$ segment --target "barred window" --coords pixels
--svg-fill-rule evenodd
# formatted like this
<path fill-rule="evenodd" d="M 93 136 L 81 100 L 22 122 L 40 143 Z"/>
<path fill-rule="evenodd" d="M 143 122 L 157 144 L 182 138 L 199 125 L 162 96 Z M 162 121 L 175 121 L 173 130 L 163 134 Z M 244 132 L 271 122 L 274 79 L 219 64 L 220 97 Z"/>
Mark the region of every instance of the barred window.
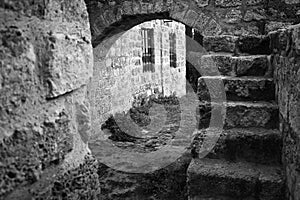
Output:
<path fill-rule="evenodd" d="M 143 67 L 143 72 L 147 72 L 149 71 L 154 72 L 155 70 L 155 65 L 154 67 L 155 62 L 154 49 L 154 29 L 142 28 L 141 32 L 142 34 L 142 47 L 143 53 L 142 57 Z"/>
<path fill-rule="evenodd" d="M 170 67 L 176 68 L 177 66 L 176 49 L 176 35 L 175 33 L 171 33 L 169 34 L 170 48 Z"/>

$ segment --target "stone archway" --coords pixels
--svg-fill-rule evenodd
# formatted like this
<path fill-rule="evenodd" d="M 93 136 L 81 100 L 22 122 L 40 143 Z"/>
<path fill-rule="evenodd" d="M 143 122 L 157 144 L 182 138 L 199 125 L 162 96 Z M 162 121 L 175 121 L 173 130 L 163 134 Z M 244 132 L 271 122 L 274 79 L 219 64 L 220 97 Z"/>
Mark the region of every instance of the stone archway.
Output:
<path fill-rule="evenodd" d="M 2 181 L 0 197 L 11 199 L 28 198 L 35 197 L 40 199 L 69 197 L 67 199 L 88 198 L 96 199 L 100 193 L 98 175 L 98 163 L 84 156 L 88 154 L 87 145 L 90 113 L 86 100 L 86 94 L 95 95 L 86 86 L 91 76 L 93 67 L 91 42 L 95 48 L 102 46 L 107 47 L 114 42 L 112 37 L 138 23 L 155 18 L 170 18 L 199 29 L 203 35 L 215 35 L 220 34 L 241 35 L 251 33 L 255 35 L 263 34 L 290 24 L 299 23 L 298 16 L 299 1 L 291 0 L 283 0 L 269 1 L 253 0 L 249 1 L 243 0 L 230 1 L 226 0 L 124 0 L 85 0 L 21 1 L 7 0 L 0 3 L 1 27 L 0 35 L 2 44 L 0 53 L 2 69 L 0 77 L 0 116 L 1 162 L 0 177 Z M 297 55 L 297 49 L 292 48 L 296 53 L 291 53 L 289 48 L 282 54 L 286 41 L 293 46 L 297 47 L 299 26 L 285 31 L 279 31 L 272 36 L 272 46 L 281 62 L 275 63 L 282 74 L 278 78 L 279 92 L 284 96 L 290 97 L 289 104 L 281 104 L 281 112 L 286 119 L 283 132 L 287 139 L 294 136 L 297 131 L 295 120 L 285 114 L 290 110 L 293 115 L 296 110 L 295 95 L 288 95 L 299 81 L 291 76 L 290 84 L 286 84 L 286 73 L 296 72 L 297 66 L 291 71 L 290 63 L 285 62 L 288 58 L 282 55 Z M 293 152 L 285 155 L 289 175 L 298 172 L 294 165 L 298 160 L 287 159 L 294 156 Z M 289 195 L 297 199 L 298 195 L 297 180 L 288 175 L 288 180 L 292 181 L 289 187 Z M 284 141 L 286 150 L 295 149 L 297 142 Z M 126 26 L 126 19 L 132 19 L 133 24 Z M 99 53 L 95 59 L 102 58 Z M 281 38 L 290 38 L 283 42 Z M 79 191 L 77 185 L 83 186 Z M 99 83 L 93 79 L 91 83 Z M 216 19 L 221 19 L 219 24 Z"/>
<path fill-rule="evenodd" d="M 105 57 L 109 49 L 114 43 L 124 32 L 137 25 L 143 22 L 155 19 L 171 19 L 182 23 L 188 26 L 197 29 L 202 35 L 217 35 L 222 33 L 221 25 L 218 23 L 210 13 L 208 9 L 204 9 L 204 7 L 210 7 L 208 1 L 152 1 L 116 1 L 102 2 L 90 0 L 86 0 L 87 7 L 89 15 L 92 37 L 92 42 L 94 54 L 94 64 L 93 77 L 89 86 L 89 97 L 91 106 L 92 120 L 92 126 L 94 130 L 100 130 L 101 125 L 108 117 L 111 109 L 109 95 L 109 77 L 110 69 L 106 66 Z M 92 130 L 92 137 L 94 136 L 94 132 Z"/>

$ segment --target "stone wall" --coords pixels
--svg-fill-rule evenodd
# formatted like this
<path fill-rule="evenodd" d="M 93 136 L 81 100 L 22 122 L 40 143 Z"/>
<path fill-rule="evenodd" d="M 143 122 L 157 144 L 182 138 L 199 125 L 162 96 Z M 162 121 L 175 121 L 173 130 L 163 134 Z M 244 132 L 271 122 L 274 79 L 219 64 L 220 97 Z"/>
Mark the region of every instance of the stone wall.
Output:
<path fill-rule="evenodd" d="M 146 0 L 142 1 L 128 0 L 112 0 L 108 1 L 98 0 L 86 0 L 90 20 L 92 35 L 93 46 L 96 46 L 103 41 L 104 38 L 109 37 L 120 31 L 126 30 L 137 24 L 144 22 L 145 20 L 161 18 L 170 18 L 181 22 L 200 31 L 202 35 L 215 35 L 228 34 L 233 35 L 253 34 L 257 35 L 261 34 L 265 34 L 270 31 L 300 22 L 300 12 L 299 14 L 300 2 L 297 0 L 206 0 L 188 0 L 184 1 L 178 0 Z"/>
<path fill-rule="evenodd" d="M 185 44 L 185 27 L 183 24 L 173 21 L 165 23 L 161 20 L 152 20 L 136 26 L 124 33 L 114 42 L 104 56 L 105 49 L 100 45 L 94 48 L 94 73 L 90 87 L 90 98 L 92 114 L 92 126 L 95 133 L 99 132 L 102 123 L 104 123 L 108 115 L 117 113 L 126 112 L 141 98 L 149 97 L 151 95 L 156 95 L 161 94 L 168 96 L 175 94 L 179 96 L 185 95 L 185 75 L 186 71 L 185 62 L 185 55 L 186 51 Z M 145 70 L 143 66 L 142 57 L 142 37 L 141 28 L 150 28 L 154 30 L 154 60 L 153 70 Z M 177 64 L 176 68 L 170 66 L 170 48 L 169 33 L 176 33 L 176 48 Z"/>
<path fill-rule="evenodd" d="M 90 124 L 89 105 L 86 99 L 86 84 L 92 74 L 93 61 L 90 30 L 85 3 L 81 1 L 56 0 L 48 1 L 7 0 L 0 3 L 0 129 L 0 200 L 7 196 L 7 199 L 30 199 L 48 192 L 59 177 L 66 177 L 65 172 L 69 170 L 69 173 L 76 172 L 80 164 L 85 163 L 86 168 L 81 171 L 96 173 L 93 168 L 89 169 L 90 163 L 84 160 L 88 152 L 87 143 Z M 96 177 L 84 179 L 87 184 L 97 181 Z M 79 191 L 72 190 L 69 194 L 75 197 Z M 68 193 L 68 188 L 59 188 L 61 192 Z M 69 181 L 77 177 L 70 175 Z M 52 198 L 59 194 L 53 193 Z"/>
<path fill-rule="evenodd" d="M 0 2 L 0 71 L 0 178 L 1 182 L 0 199 L 33 199 L 38 196 L 42 199 L 95 199 L 100 192 L 97 181 L 97 162 L 86 156 L 88 152 L 87 145 L 90 130 L 90 118 L 89 103 L 86 99 L 86 94 L 95 95 L 94 91 L 85 86 L 92 76 L 93 60 L 92 46 L 101 46 L 109 49 L 119 36 L 118 34 L 148 20 L 160 18 L 170 18 L 196 28 L 204 35 L 237 34 L 263 34 L 274 29 L 299 22 L 299 0 L 184 0 L 145 0 L 141 1 L 131 0 L 78 0 L 74 1 L 64 0 L 41 1 L 37 0 L 6 0 Z M 280 53 L 276 54 L 274 61 L 277 66 L 279 99 L 286 97 L 289 101 L 280 101 L 282 117 L 282 130 L 285 136 L 285 160 L 288 176 L 289 196 L 293 199 L 299 199 L 299 119 L 299 106 L 295 102 L 299 101 L 299 81 L 295 82 L 299 77 L 298 57 L 299 53 L 298 28 L 286 30 L 281 35 L 293 35 L 292 40 L 284 40 L 284 36 L 278 38 Z M 97 89 L 104 95 L 98 100 L 105 108 L 109 103 L 109 92 L 101 89 L 110 83 L 108 68 L 93 68 L 99 70 L 100 78 Z M 94 47 L 97 65 L 105 62 L 99 58 L 107 53 Z M 292 52 L 280 44 L 294 44 Z M 77 189 L 74 185 L 80 185 L 87 193 Z M 85 3 L 87 4 L 89 19 L 87 13 Z M 288 56 L 280 52 L 289 52 Z"/>
<path fill-rule="evenodd" d="M 276 81 L 278 102 L 280 111 L 280 130 L 282 133 L 284 138 L 283 155 L 283 162 L 286 170 L 287 180 L 287 193 L 290 200 L 296 200 L 300 199 L 300 24 L 298 25 L 292 26 L 287 29 L 283 29 L 276 32 L 271 32 L 269 36 L 271 40 L 271 46 L 274 53 L 272 61 L 273 65 L 275 68 L 275 72 L 274 76 Z"/>
<path fill-rule="evenodd" d="M 94 55 L 95 61 L 94 76 L 99 74 L 100 79 L 93 79 L 91 84 L 96 86 L 89 88 L 90 99 L 95 99 L 95 107 L 101 108 L 101 112 L 96 113 L 97 122 L 93 124 L 93 127 L 100 127 L 102 122 L 106 120 L 110 113 L 112 96 L 108 89 L 103 89 L 109 87 L 112 81 L 110 78 L 111 68 L 95 67 L 97 66 L 105 66 L 104 58 L 111 47 L 120 36 L 126 31 L 138 24 L 155 19 L 171 19 L 181 22 L 190 27 L 197 29 L 199 34 L 204 36 L 227 35 L 259 35 L 299 22 L 299 14 L 300 2 L 296 1 L 280 0 L 269 1 L 267 0 L 192 0 L 183 1 L 179 0 L 148 0 L 142 1 L 128 0 L 124 1 L 118 0 L 111 0 L 107 1 L 101 0 L 85 0 L 88 9 L 92 38 L 92 44 L 94 47 Z"/>

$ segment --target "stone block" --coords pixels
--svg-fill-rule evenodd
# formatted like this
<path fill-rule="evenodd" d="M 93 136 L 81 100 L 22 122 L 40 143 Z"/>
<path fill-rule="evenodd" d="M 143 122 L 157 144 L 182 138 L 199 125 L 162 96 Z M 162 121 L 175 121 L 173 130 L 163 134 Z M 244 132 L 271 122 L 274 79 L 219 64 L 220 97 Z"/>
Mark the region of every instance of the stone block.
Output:
<path fill-rule="evenodd" d="M 205 77 L 200 77 L 198 80 L 198 88 L 197 93 L 200 101 L 210 101 L 210 100 L 214 102 L 225 102 L 226 100 L 226 98 L 222 79 L 220 77 L 218 78 L 214 77 L 212 78 L 208 76 L 203 76 Z"/>
<path fill-rule="evenodd" d="M 141 13 L 144 14 L 148 14 L 146 13 L 151 12 L 152 4 L 151 3 L 147 3 L 142 1 L 140 4 L 141 4 Z"/>
<path fill-rule="evenodd" d="M 247 6 L 252 6 L 260 4 L 264 2 L 265 1 L 267 0 L 247 0 L 246 3 Z"/>
<path fill-rule="evenodd" d="M 260 165 L 254 165 L 249 163 L 235 162 L 228 162 L 216 159 L 203 159 L 193 159 L 188 169 L 188 183 L 189 199 L 218 199 L 222 196 L 222 199 L 253 199 L 256 195 L 265 200 L 269 200 L 273 199 L 276 200 L 283 199 L 283 190 L 284 184 L 280 168 L 276 167 L 271 167 Z M 262 191 L 257 190 L 258 186 Z"/>
<path fill-rule="evenodd" d="M 264 167 L 266 168 L 262 168 L 258 180 L 260 182 L 261 190 L 259 194 L 259 198 L 262 200 L 278 200 L 285 199 L 284 189 L 285 187 L 285 183 L 282 177 L 283 177 L 283 173 L 281 169 L 280 168 Z"/>
<path fill-rule="evenodd" d="M 256 9 L 251 9 L 247 10 L 245 16 L 244 14 L 243 20 L 247 22 L 254 21 L 258 21 L 265 20 L 266 18 L 265 14 L 265 10 L 258 8 L 254 8 Z"/>
<path fill-rule="evenodd" d="M 254 168 L 241 163 L 236 163 L 232 164 L 228 162 L 220 160 L 208 159 L 194 159 L 191 163 L 188 169 L 188 173 L 189 197 L 191 198 L 195 197 L 202 198 L 206 197 L 215 198 L 219 196 L 226 197 L 233 196 L 239 199 L 245 199 L 246 197 L 253 196 L 255 192 L 256 178 L 258 172 Z"/>
<path fill-rule="evenodd" d="M 198 83 L 198 96 L 200 100 L 211 101 L 211 97 L 212 87 L 211 85 L 218 84 L 224 84 L 224 88 L 226 95 L 226 99 L 230 101 L 270 101 L 275 100 L 275 86 L 272 79 L 260 78 L 237 78 L 217 76 L 211 77 L 207 76 L 205 77 L 200 77 Z M 219 96 L 219 98 L 223 96 Z"/>
<path fill-rule="evenodd" d="M 242 5 L 242 0 L 216 0 L 215 2 L 216 6 L 223 7 L 233 7 Z"/>
<path fill-rule="evenodd" d="M 267 55 L 271 53 L 271 50 L 269 46 L 270 45 L 270 41 L 268 37 L 252 35 L 247 36 L 245 35 L 241 36 L 240 36 L 237 42 L 237 48 L 241 54 L 247 54 L 254 55 L 263 54 Z"/>
<path fill-rule="evenodd" d="M 181 199 L 186 199 L 186 171 L 191 160 L 191 156 L 187 153 L 186 153 L 171 164 L 163 168 L 150 173 L 145 174 L 141 173 L 129 173 L 118 171 L 112 168 L 108 168 L 108 167 L 100 163 L 99 171 L 101 175 L 99 178 L 101 191 L 101 199 L 111 200 L 120 199 L 146 199 L 157 198 L 166 200 Z M 161 191 L 157 194 L 156 191 Z"/>
<path fill-rule="evenodd" d="M 207 25 L 206 23 L 206 26 L 202 34 L 205 36 L 215 36 L 219 35 L 222 31 L 222 27 L 221 26 L 216 20 L 212 19 L 211 20 Z"/>
<path fill-rule="evenodd" d="M 209 55 L 205 55 L 201 57 L 201 61 L 199 66 L 197 66 L 198 71 L 200 72 L 202 76 L 215 76 L 219 75 L 230 76 L 235 76 L 234 68 L 234 64 L 232 55 L 228 54 L 211 54 Z"/>
<path fill-rule="evenodd" d="M 54 167 L 58 165 L 61 165 L 67 153 L 71 151 L 73 142 L 72 136 L 69 125 L 70 117 L 63 111 L 57 109 L 57 113 L 52 119 L 44 121 L 41 125 L 34 125 L 27 122 L 27 126 L 15 130 L 11 136 L 4 139 L 0 146 L 3 157 L 1 162 L 2 166 L 0 170 L 0 177 L 6 187 L 1 190 L 0 195 L 2 197 L 17 187 L 21 182 L 25 185 L 29 185 L 39 181 L 44 170 L 50 167 Z M 21 168 L 14 166 L 22 166 Z"/>
<path fill-rule="evenodd" d="M 132 1 L 124 1 L 122 4 L 122 10 L 124 15 L 131 15 L 133 13 L 132 6 Z"/>
<path fill-rule="evenodd" d="M 113 10 L 109 9 L 110 10 L 105 10 L 102 14 L 103 18 L 105 21 L 105 23 L 109 25 L 110 24 L 112 24 L 117 21 L 115 14 Z"/>
<path fill-rule="evenodd" d="M 269 65 L 267 56 L 263 55 L 255 55 L 251 56 L 245 56 L 233 57 L 232 59 L 234 60 L 235 66 L 236 75 L 239 76 L 265 76 L 267 73 L 269 69 Z"/>
<path fill-rule="evenodd" d="M 91 44 L 86 42 L 83 38 L 79 38 L 75 36 L 67 34 L 58 33 L 54 33 L 48 37 L 47 41 L 50 48 L 49 51 L 49 60 L 45 75 L 46 81 L 49 85 L 49 92 L 48 97 L 53 98 L 76 89 L 87 83 L 92 74 L 93 59 L 92 54 L 92 49 Z"/>
<path fill-rule="evenodd" d="M 134 1 L 136 0 L 132 1 L 132 6 L 133 14 L 139 14 L 141 11 L 141 6 L 140 1 Z"/>
<path fill-rule="evenodd" d="M 300 0 L 285 0 L 285 3 L 288 4 L 300 4 Z"/>
<path fill-rule="evenodd" d="M 203 8 L 201 7 L 205 7 L 209 5 L 209 0 L 195 0 L 198 6 L 198 7 Z"/>
<path fill-rule="evenodd" d="M 167 11 L 171 11 L 172 9 L 173 4 L 175 4 L 175 0 L 164 0 L 164 6 L 162 12 Z"/>
<path fill-rule="evenodd" d="M 51 171 L 46 175 L 38 187 L 29 188 L 31 199 L 81 199 L 101 199 L 101 191 L 98 172 L 99 164 L 93 157 L 87 156 L 81 165 L 65 172 L 61 171 L 62 170 Z"/>
<path fill-rule="evenodd" d="M 164 1 L 162 0 L 156 0 L 158 1 L 154 1 L 154 12 L 156 13 L 163 12 L 165 8 L 164 7 Z"/>
<path fill-rule="evenodd" d="M 198 17 L 199 16 L 197 12 L 191 9 L 189 10 L 188 10 L 183 21 L 183 22 L 191 27 L 193 27 L 195 23 L 195 22 Z"/>
<path fill-rule="evenodd" d="M 170 16 L 174 19 L 181 21 L 181 20 L 185 18 L 184 17 L 188 10 L 189 5 L 187 3 L 183 2 L 176 2 L 172 4 L 172 8 L 170 14 Z"/>
<path fill-rule="evenodd" d="M 243 36 L 252 35 L 260 35 L 262 34 L 259 29 L 256 22 L 248 22 L 247 24 L 243 23 L 230 24 L 224 31 L 222 34 L 227 35 Z"/>
<path fill-rule="evenodd" d="M 282 138 L 279 130 L 270 130 L 262 128 L 250 128 L 244 129 L 235 128 L 231 129 L 225 130 L 204 129 L 200 130 L 196 133 L 192 143 L 193 150 L 199 155 L 201 156 L 201 152 L 204 148 L 206 144 L 209 140 L 214 141 L 209 138 L 215 135 L 219 135 L 217 142 L 209 153 L 205 158 L 218 159 L 223 159 L 234 162 L 243 162 L 243 161 L 261 164 L 269 165 L 273 164 L 278 166 L 281 162 Z"/>
<path fill-rule="evenodd" d="M 224 128 L 243 128 L 256 127 L 269 128 L 273 129 L 278 128 L 278 106 L 274 104 L 270 103 L 260 103 L 238 102 L 231 102 L 229 101 L 222 106 L 226 106 L 226 115 Z M 205 128 L 209 127 L 210 123 L 214 123 L 215 119 L 211 119 L 212 112 L 212 108 L 221 112 L 222 104 L 220 102 L 216 103 L 211 102 L 211 103 L 206 102 L 202 102 L 199 106 L 198 111 L 199 114 L 198 119 L 199 128 Z"/>
<path fill-rule="evenodd" d="M 292 31 L 292 36 L 293 42 L 295 46 L 295 51 L 299 56 L 300 54 L 300 27 L 298 26 L 296 27 L 294 27 Z"/>
<path fill-rule="evenodd" d="M 85 143 L 87 143 L 89 139 L 91 127 L 91 123 L 90 112 L 89 108 L 88 103 L 81 103 L 76 102 L 75 104 L 76 114 L 76 119 L 78 132 L 81 137 L 82 141 Z"/>
<path fill-rule="evenodd" d="M 238 37 L 234 36 L 226 35 L 223 35 L 219 36 L 207 36 L 203 38 L 203 42 L 204 48 L 208 51 L 221 52 L 234 52 L 236 46 L 236 42 L 238 39 Z"/>
<path fill-rule="evenodd" d="M 272 31 L 276 31 L 280 29 L 283 29 L 287 28 L 293 24 L 290 22 L 283 22 L 273 21 L 269 21 L 271 22 L 267 22 L 266 25 L 265 32 L 268 33 Z"/>
<path fill-rule="evenodd" d="M 288 31 L 283 29 L 281 29 L 277 31 L 270 32 L 268 36 L 270 41 L 270 47 L 274 53 L 284 53 L 282 54 L 286 53 L 284 52 L 288 45 Z"/>
<path fill-rule="evenodd" d="M 225 19 L 223 21 L 229 24 L 235 24 L 240 22 L 242 18 L 242 15 L 241 8 L 237 7 L 239 8 L 232 9 L 227 12 L 225 16 Z"/>
<path fill-rule="evenodd" d="M 197 30 L 198 28 L 198 31 L 203 32 L 206 24 L 209 22 L 210 17 L 203 13 L 204 12 L 199 12 L 199 16 L 194 25 Z"/>
<path fill-rule="evenodd" d="M 7 29 L 3 28 L 0 32 L 0 54 L 1 60 L 0 65 L 1 67 L 0 72 L 0 80 L 1 84 L 0 91 L 0 117 L 1 125 L 4 129 L 8 128 L 12 130 L 6 132 L 5 135 L 11 135 L 14 131 L 13 127 L 18 124 L 14 121 L 24 121 L 24 114 L 28 112 L 32 109 L 34 110 L 40 103 L 46 92 L 42 91 L 39 84 L 41 84 L 38 77 L 37 60 L 38 56 L 36 54 L 34 46 L 22 29 L 16 27 L 12 27 Z M 2 138 L 4 133 L 2 131 L 1 136 Z"/>

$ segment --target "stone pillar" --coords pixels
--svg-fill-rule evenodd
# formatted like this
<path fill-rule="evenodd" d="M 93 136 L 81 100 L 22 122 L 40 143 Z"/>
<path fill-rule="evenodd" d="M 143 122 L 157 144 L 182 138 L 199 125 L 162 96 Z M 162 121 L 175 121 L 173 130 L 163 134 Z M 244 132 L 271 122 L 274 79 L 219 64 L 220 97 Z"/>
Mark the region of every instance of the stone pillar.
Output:
<path fill-rule="evenodd" d="M 1 69 L 0 78 L 0 144 L 1 160 L 0 177 L 1 183 L 0 198 L 8 195 L 7 199 L 30 199 L 37 196 L 43 198 L 54 195 L 53 190 L 55 180 L 60 179 L 61 185 L 75 178 L 64 173 L 69 170 L 76 170 L 80 164 L 84 163 L 88 150 L 87 145 L 90 129 L 90 116 L 89 105 L 86 99 L 86 85 L 92 74 L 93 58 L 89 22 L 85 4 L 83 0 L 70 1 L 66 0 L 60 1 L 56 0 L 50 1 L 4 0 L 0 5 L 0 45 Z M 62 195 L 58 192 L 65 192 L 70 198 L 77 193 L 69 186 L 61 186 L 56 195 Z M 86 183 L 96 181 L 86 178 Z M 87 173 L 83 169 L 82 174 Z"/>

